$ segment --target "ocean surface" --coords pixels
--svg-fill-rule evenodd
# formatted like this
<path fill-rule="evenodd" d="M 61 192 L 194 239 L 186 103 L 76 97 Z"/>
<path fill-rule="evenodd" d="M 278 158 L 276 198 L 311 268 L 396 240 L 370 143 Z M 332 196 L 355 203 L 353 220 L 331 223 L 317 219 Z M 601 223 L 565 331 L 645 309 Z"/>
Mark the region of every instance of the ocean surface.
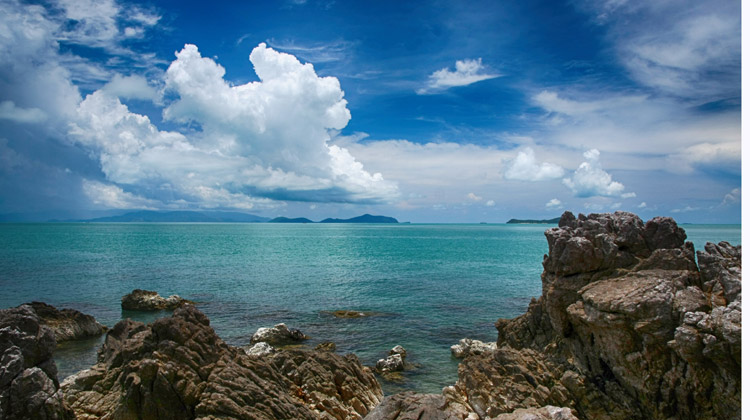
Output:
<path fill-rule="evenodd" d="M 493 323 L 500 317 L 513 317 L 524 313 L 530 299 L 541 294 L 542 259 L 548 248 L 543 231 L 553 225 L 483 225 L 229 224 L 46 223 L 42 224 L 0 224 L 0 309 L 35 300 L 88 313 L 110 327 L 125 317 L 147 322 L 169 313 L 142 313 L 121 311 L 120 298 L 136 288 L 158 291 L 163 296 L 174 294 L 196 301 L 222 339 L 233 345 L 247 345 L 256 329 L 282 322 L 309 335 L 311 348 L 321 341 L 335 341 L 339 353 L 355 352 L 364 364 L 372 366 L 398 343 L 408 351 L 407 361 L 415 365 L 397 382 L 382 382 L 386 394 L 406 390 L 437 392 L 456 381 L 457 360 L 451 357 L 449 347 L 466 337 L 489 341 L 497 339 Z M 61 345 L 55 355 L 61 378 L 92 365 L 103 338 Z M 741 243 L 741 225 L 684 225 L 688 238 L 701 250 L 706 241 Z M 342 309 L 375 312 L 375 317 L 339 320 L 326 312 Z"/>

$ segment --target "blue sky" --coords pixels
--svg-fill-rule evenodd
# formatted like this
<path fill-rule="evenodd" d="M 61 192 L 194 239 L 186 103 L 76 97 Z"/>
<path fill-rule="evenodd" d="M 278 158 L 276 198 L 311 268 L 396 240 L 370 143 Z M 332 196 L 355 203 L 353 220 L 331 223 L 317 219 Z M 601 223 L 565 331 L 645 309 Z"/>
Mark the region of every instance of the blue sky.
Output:
<path fill-rule="evenodd" d="M 549 218 L 568 210 L 584 213 L 624 210 L 636 212 L 644 219 L 663 214 L 684 222 L 739 223 L 741 218 L 740 3 L 735 1 L 647 1 L 409 2 L 287 1 L 241 2 L 72 0 L 34 1 L 5 0 L 0 10 L 0 213 L 40 219 L 78 217 L 129 209 L 242 211 L 268 216 L 349 217 L 369 212 L 414 222 L 503 222 L 510 218 Z"/>

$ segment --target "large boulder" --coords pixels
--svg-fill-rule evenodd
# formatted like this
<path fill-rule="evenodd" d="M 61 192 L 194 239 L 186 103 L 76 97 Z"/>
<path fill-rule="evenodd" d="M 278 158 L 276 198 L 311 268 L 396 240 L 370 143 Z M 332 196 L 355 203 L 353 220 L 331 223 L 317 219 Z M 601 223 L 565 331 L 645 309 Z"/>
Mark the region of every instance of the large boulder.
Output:
<path fill-rule="evenodd" d="M 97 322 L 93 316 L 85 314 L 73 309 L 58 309 L 52 306 L 42 302 L 33 302 L 25 304 L 32 309 L 39 318 L 41 323 L 51 329 L 54 333 L 57 344 L 66 341 L 96 337 L 101 335 L 107 331 L 107 327 Z"/>
<path fill-rule="evenodd" d="M 191 300 L 184 299 L 177 295 L 171 295 L 166 298 L 160 296 L 157 292 L 139 289 L 134 289 L 132 292 L 122 297 L 121 306 L 122 310 L 147 311 L 170 310 L 175 309 L 185 304 L 195 304 Z"/>
<path fill-rule="evenodd" d="M 285 323 L 280 323 L 272 327 L 261 327 L 254 333 L 251 340 L 251 344 L 255 344 L 263 342 L 273 345 L 283 345 L 296 344 L 310 338 L 297 329 L 289 329 Z"/>
<path fill-rule="evenodd" d="M 30 305 L 22 305 L 16 308 L 0 310 L 0 418 L 8 420 L 23 419 L 58 420 L 75 419 L 74 414 L 64 403 L 57 379 L 57 369 L 52 355 L 56 345 L 54 332 L 42 323 Z"/>
<path fill-rule="evenodd" d="M 373 374 L 352 355 L 340 356 L 333 353 L 296 350 L 279 351 L 262 357 L 249 356 L 241 349 L 227 345 L 214 332 L 207 317 L 191 304 L 176 309 L 173 316 L 157 320 L 149 325 L 129 320 L 119 322 L 108 334 L 95 366 L 70 377 L 62 385 L 66 401 L 75 411 L 79 418 L 100 418 L 219 419 L 357 419 L 362 417 L 382 399 L 382 392 Z"/>

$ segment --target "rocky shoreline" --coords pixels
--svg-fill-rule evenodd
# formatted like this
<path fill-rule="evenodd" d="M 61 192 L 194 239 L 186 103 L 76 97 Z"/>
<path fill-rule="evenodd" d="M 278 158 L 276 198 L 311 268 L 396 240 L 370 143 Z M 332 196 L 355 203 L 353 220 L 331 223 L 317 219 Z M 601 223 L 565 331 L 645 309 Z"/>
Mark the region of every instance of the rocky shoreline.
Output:
<path fill-rule="evenodd" d="M 0 311 L 0 418 L 83 419 L 157 418 L 174 419 L 673 419 L 739 418 L 741 405 L 741 247 L 724 243 L 706 245 L 706 251 L 695 252 L 682 229 L 670 218 L 656 218 L 646 223 L 631 213 L 575 215 L 565 212 L 557 227 L 545 231 L 550 249 L 543 262 L 542 296 L 532 300 L 526 313 L 514 319 L 498 319 L 496 344 L 464 339 L 450 350 L 459 359 L 458 381 L 438 394 L 399 393 L 384 398 L 373 369 L 363 366 L 355 355 L 336 355 L 334 342 L 313 350 L 270 347 L 305 340 L 305 334 L 281 324 L 260 332 L 247 349 L 227 345 L 216 334 L 206 316 L 187 300 L 167 298 L 178 303 L 173 315 L 147 324 L 124 319 L 109 331 L 94 366 L 58 383 L 52 355 L 56 342 L 104 333 L 106 328 L 88 316 L 36 302 Z M 133 291 L 144 300 L 162 306 L 165 300 L 152 291 Z M 393 348 L 388 359 L 404 359 L 404 348 Z"/>

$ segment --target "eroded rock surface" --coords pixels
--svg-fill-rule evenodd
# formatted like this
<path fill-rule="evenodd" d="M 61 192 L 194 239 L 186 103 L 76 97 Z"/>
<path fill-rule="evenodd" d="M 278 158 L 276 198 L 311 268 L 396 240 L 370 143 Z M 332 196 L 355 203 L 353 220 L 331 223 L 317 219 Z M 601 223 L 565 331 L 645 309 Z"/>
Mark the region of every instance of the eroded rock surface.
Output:
<path fill-rule="evenodd" d="M 725 243 L 706 245 L 706 251 L 694 252 L 693 245 L 672 219 L 658 217 L 645 223 L 632 213 L 574 215 L 566 211 L 557 227 L 545 231 L 550 251 L 543 260 L 542 297 L 532 300 L 526 313 L 518 318 L 497 320 L 497 350 L 467 356 L 460 365 L 456 385 L 444 389 L 441 401 L 448 401 L 457 418 L 570 418 L 593 419 L 740 419 L 741 286 L 741 248 Z M 398 419 L 415 408 L 403 405 L 418 398 L 400 400 L 399 412 L 391 410 L 380 418 Z M 448 406 L 438 404 L 439 411 Z"/>
<path fill-rule="evenodd" d="M 160 296 L 157 292 L 139 289 L 134 289 L 133 291 L 122 298 L 121 305 L 122 309 L 126 310 L 145 311 L 171 310 L 179 307 L 184 304 L 193 304 L 195 303 L 176 295 L 172 295 L 166 298 Z"/>
<path fill-rule="evenodd" d="M 73 309 L 58 309 L 52 306 L 42 302 L 32 302 L 26 304 L 32 309 L 39 318 L 41 323 L 48 327 L 53 331 L 57 343 L 100 336 L 107 331 L 107 327 L 97 322 L 93 316 L 85 314 Z"/>
<path fill-rule="evenodd" d="M 205 315 L 190 304 L 176 309 L 172 317 L 160 319 L 148 325 L 128 320 L 119 322 L 108 334 L 95 366 L 68 378 L 63 384 L 65 400 L 81 419 L 106 418 L 217 419 L 357 419 L 362 417 L 382 399 L 382 392 L 373 374 L 352 355 L 341 356 L 328 352 L 286 350 L 260 357 L 249 356 L 241 349 L 227 345 L 216 335 Z"/>
<path fill-rule="evenodd" d="M 451 346 L 450 350 L 453 356 L 459 359 L 462 359 L 472 354 L 478 355 L 486 352 L 493 351 L 497 349 L 496 343 L 485 343 L 481 341 L 468 338 L 465 338 L 460 340 L 458 344 Z"/>
<path fill-rule="evenodd" d="M 16 308 L 0 310 L 0 419 L 15 420 L 15 419 L 66 420 L 75 418 L 73 412 L 64 406 L 63 397 L 57 378 L 57 370 L 52 354 L 56 346 L 55 335 L 52 330 L 43 324 L 30 305 L 22 305 Z"/>
<path fill-rule="evenodd" d="M 287 345 L 301 342 L 310 338 L 298 329 L 289 329 L 285 323 L 280 323 L 272 327 L 261 327 L 254 333 L 251 340 L 251 344 L 254 344 L 264 342 L 273 345 Z"/>

